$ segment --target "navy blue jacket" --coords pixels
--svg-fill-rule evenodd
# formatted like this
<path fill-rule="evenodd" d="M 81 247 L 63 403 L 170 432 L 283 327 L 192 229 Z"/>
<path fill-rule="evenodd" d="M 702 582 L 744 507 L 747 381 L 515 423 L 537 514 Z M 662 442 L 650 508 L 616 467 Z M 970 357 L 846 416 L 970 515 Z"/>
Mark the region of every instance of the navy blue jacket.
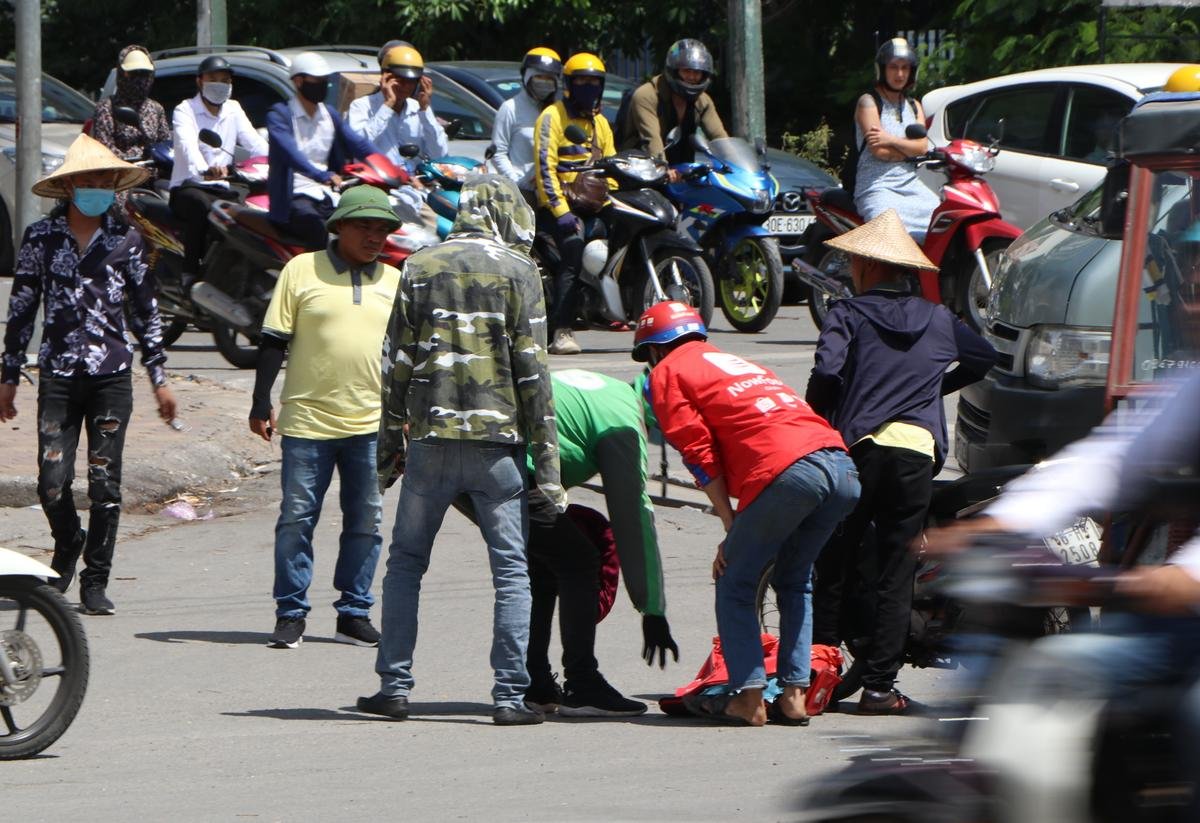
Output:
<path fill-rule="evenodd" d="M 945 307 L 883 285 L 860 296 L 833 303 L 821 331 L 805 399 L 841 433 L 848 447 L 889 422 L 905 422 L 923 427 L 933 435 L 937 446 L 936 465 L 943 463 L 949 447 L 942 397 L 984 377 L 996 360 L 996 352 L 989 343 L 959 320 Z M 958 365 L 947 373 L 947 368 L 956 361 Z"/>
<path fill-rule="evenodd" d="M 328 182 L 333 171 L 323 171 L 312 165 L 299 149 L 295 139 L 289 102 L 281 102 L 272 106 L 267 113 L 267 124 L 269 143 L 268 195 L 270 204 L 269 217 L 274 222 L 285 223 L 290 216 L 294 171 L 320 182 Z M 378 151 L 369 141 L 350 130 L 342 118 L 325 104 L 321 104 L 330 113 L 335 129 L 334 139 L 326 164 L 329 169 L 339 172 L 350 160 L 361 160 Z"/>

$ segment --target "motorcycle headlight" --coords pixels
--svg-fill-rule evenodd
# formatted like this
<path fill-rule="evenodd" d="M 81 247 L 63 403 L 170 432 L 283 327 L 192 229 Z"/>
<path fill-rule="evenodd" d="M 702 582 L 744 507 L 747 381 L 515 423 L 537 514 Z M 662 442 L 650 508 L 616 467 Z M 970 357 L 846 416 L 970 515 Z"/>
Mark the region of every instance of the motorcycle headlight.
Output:
<path fill-rule="evenodd" d="M 751 211 L 756 214 L 762 214 L 771 211 L 773 204 L 772 198 L 770 192 L 764 189 L 755 189 L 752 191 L 753 197 L 750 204 Z"/>
<path fill-rule="evenodd" d="M 992 170 L 995 164 L 994 158 L 989 150 L 981 145 L 964 145 L 960 151 L 949 152 L 947 156 L 956 163 L 965 167 L 978 174 L 986 173 Z"/>
<path fill-rule="evenodd" d="M 1034 331 L 1026 351 L 1026 373 L 1030 383 L 1043 388 L 1054 389 L 1072 386 L 1103 385 L 1106 380 L 1111 350 L 1111 331 L 1052 326 L 1037 326 Z"/>

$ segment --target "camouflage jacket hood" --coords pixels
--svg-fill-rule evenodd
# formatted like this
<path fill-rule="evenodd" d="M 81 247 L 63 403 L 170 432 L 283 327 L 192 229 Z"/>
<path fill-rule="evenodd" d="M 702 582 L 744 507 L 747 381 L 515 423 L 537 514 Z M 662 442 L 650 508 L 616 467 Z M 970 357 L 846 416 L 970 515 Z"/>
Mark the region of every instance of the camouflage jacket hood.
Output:
<path fill-rule="evenodd" d="M 534 237 L 534 215 L 517 186 L 511 181 L 499 175 L 474 175 L 467 178 L 461 191 L 457 216 L 447 239 L 468 239 L 472 237 L 481 237 L 497 242 L 522 253 L 529 253 Z"/>

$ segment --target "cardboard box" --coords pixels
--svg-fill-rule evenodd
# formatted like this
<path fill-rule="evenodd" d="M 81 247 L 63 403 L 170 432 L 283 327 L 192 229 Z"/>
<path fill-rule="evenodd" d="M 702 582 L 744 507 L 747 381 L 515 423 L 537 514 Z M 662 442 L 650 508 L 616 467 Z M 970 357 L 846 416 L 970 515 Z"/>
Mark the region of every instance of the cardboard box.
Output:
<path fill-rule="evenodd" d="M 358 98 L 378 91 L 380 87 L 378 71 L 370 72 L 342 72 L 338 74 L 338 91 L 337 106 L 339 113 L 344 115 L 352 101 Z"/>

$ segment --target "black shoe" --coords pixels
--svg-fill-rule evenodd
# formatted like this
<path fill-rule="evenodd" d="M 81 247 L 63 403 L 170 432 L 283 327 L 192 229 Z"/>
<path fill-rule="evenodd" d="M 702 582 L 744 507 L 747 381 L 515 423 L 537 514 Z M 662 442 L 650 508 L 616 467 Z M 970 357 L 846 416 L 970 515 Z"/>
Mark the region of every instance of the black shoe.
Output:
<path fill-rule="evenodd" d="M 389 696 L 378 692 L 370 697 L 358 697 L 356 705 L 358 710 L 365 713 L 387 717 L 396 720 L 405 720 L 409 715 L 409 704 L 407 696 L 399 695 Z"/>
<path fill-rule="evenodd" d="M 495 725 L 503 726 L 534 725 L 544 723 L 545 716 L 543 712 L 523 706 L 501 706 L 493 710 L 493 721 Z"/>
<path fill-rule="evenodd" d="M 80 610 L 84 613 L 90 615 L 112 615 L 115 610 L 114 604 L 106 595 L 106 591 L 104 585 L 86 585 L 81 588 L 81 601 Z"/>
<path fill-rule="evenodd" d="M 559 712 L 560 715 L 570 717 L 624 717 L 637 716 L 646 712 L 647 704 L 624 697 L 600 675 L 594 680 L 577 686 L 571 682 L 567 682 Z"/>
<path fill-rule="evenodd" d="M 527 707 L 539 710 L 545 713 L 552 713 L 557 711 L 563 700 L 563 691 L 557 681 L 557 675 L 552 674 L 547 677 L 535 678 L 525 695 L 524 703 Z"/>
<path fill-rule="evenodd" d="M 277 619 L 274 631 L 268 641 L 268 645 L 273 648 L 281 648 L 295 649 L 302 643 L 304 632 L 306 628 L 306 621 L 304 617 L 281 617 Z"/>
<path fill-rule="evenodd" d="M 335 641 L 352 645 L 367 647 L 379 646 L 380 634 L 366 616 L 339 615 L 337 619 Z"/>
<path fill-rule="evenodd" d="M 80 529 L 76 537 L 68 548 L 61 552 L 56 548 L 50 564 L 52 569 L 59 574 L 58 578 L 51 579 L 47 582 L 60 592 L 65 593 L 69 587 L 75 575 L 77 563 L 82 553 L 86 543 L 86 530 Z"/>

